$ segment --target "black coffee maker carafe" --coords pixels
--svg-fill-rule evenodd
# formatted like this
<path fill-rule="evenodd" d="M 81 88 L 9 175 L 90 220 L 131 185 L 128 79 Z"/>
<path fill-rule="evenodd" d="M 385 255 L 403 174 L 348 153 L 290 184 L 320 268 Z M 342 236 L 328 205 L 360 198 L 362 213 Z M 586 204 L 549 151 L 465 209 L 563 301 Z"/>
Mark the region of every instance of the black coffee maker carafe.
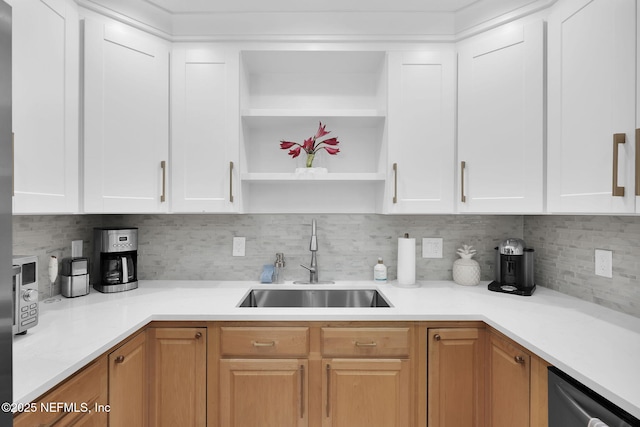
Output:
<path fill-rule="evenodd" d="M 137 228 L 94 228 L 94 254 L 93 265 L 99 267 L 97 274 L 92 275 L 93 286 L 96 290 L 106 293 L 127 291 L 138 287 L 137 274 Z"/>
<path fill-rule="evenodd" d="M 534 275 L 534 249 L 526 248 L 524 240 L 513 238 L 509 238 L 502 242 L 495 248 L 496 252 L 495 261 L 495 280 L 488 285 L 488 289 L 492 291 L 510 293 L 528 296 L 532 295 L 535 290 Z"/>

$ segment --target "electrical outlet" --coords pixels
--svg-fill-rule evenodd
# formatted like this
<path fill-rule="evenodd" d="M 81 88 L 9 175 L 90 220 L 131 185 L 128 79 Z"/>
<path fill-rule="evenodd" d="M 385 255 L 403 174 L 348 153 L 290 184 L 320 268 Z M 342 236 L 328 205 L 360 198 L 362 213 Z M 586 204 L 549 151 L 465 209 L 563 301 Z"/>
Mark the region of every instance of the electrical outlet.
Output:
<path fill-rule="evenodd" d="M 612 278 L 612 251 L 607 250 L 595 249 L 595 275 L 608 278 Z"/>
<path fill-rule="evenodd" d="M 245 256 L 245 247 L 246 241 L 245 237 L 234 237 L 233 240 L 233 245 L 232 254 L 234 257 L 237 256 Z"/>
<path fill-rule="evenodd" d="M 422 258 L 443 258 L 443 238 L 422 238 Z"/>

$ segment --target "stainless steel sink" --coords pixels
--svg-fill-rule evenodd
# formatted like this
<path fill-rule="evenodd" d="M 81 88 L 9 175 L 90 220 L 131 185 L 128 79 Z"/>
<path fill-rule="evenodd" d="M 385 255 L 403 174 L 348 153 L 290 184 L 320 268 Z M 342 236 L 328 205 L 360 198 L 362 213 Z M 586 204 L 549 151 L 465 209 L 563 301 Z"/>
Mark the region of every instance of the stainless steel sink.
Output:
<path fill-rule="evenodd" d="M 345 307 L 349 308 L 360 307 L 390 307 L 391 305 L 377 290 L 371 289 L 317 289 L 254 289 L 240 302 L 239 307 Z"/>

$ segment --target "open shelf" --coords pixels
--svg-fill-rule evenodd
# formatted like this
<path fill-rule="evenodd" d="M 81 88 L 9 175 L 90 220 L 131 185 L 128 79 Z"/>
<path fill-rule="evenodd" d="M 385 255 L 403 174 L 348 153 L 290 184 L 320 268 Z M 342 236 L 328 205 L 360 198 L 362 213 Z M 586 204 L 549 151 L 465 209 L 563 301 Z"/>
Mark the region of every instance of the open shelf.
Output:
<path fill-rule="evenodd" d="M 241 179 L 248 182 L 257 181 L 285 182 L 292 181 L 366 181 L 384 181 L 386 177 L 384 173 L 336 173 L 314 174 L 297 173 L 244 173 L 241 175 Z"/>

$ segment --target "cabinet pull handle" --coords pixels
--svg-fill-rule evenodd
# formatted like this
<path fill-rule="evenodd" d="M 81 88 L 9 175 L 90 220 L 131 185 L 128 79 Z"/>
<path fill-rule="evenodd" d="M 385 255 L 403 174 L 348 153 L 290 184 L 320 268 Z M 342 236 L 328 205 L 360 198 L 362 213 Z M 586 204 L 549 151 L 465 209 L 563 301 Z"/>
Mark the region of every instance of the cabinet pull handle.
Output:
<path fill-rule="evenodd" d="M 330 381 L 331 369 L 330 364 L 326 364 L 326 388 L 327 386 L 326 395 L 326 417 L 329 418 L 330 414 Z"/>
<path fill-rule="evenodd" d="M 200 339 L 202 337 L 202 333 L 200 332 L 196 332 L 195 334 L 195 338 L 198 339 Z"/>
<path fill-rule="evenodd" d="M 266 342 L 262 342 L 252 341 L 252 345 L 255 347 L 274 347 L 276 343 L 275 342 L 275 341 Z"/>
<path fill-rule="evenodd" d="M 637 129 L 636 130 L 636 196 L 640 196 L 640 128 L 639 128 Z"/>
<path fill-rule="evenodd" d="M 435 334 L 433 338 L 434 338 L 435 341 L 439 341 L 441 340 L 441 336 L 439 334 Z"/>
<path fill-rule="evenodd" d="M 160 198 L 161 203 L 166 201 L 166 161 L 162 160 L 160 165 L 162 170 L 162 192 Z"/>
<path fill-rule="evenodd" d="M 356 348 L 357 347 L 375 347 L 377 346 L 377 342 L 374 342 L 376 341 L 366 343 L 357 341 L 355 343 Z"/>
<path fill-rule="evenodd" d="M 300 365 L 300 369 L 299 367 L 300 373 L 300 418 L 302 419 L 304 418 L 304 414 L 305 404 L 304 399 L 305 393 L 304 395 L 305 374 L 305 370 L 304 365 Z"/>
<path fill-rule="evenodd" d="M 514 357 L 514 361 L 518 364 L 523 364 L 525 363 L 525 359 L 521 356 L 519 355 Z"/>
<path fill-rule="evenodd" d="M 16 133 L 12 132 L 12 197 L 15 196 L 15 134 Z"/>
<path fill-rule="evenodd" d="M 613 181 L 612 195 L 615 197 L 623 197 L 625 193 L 625 188 L 618 186 L 618 152 L 619 144 L 624 144 L 626 141 L 626 134 L 623 133 L 613 134 Z"/>
<path fill-rule="evenodd" d="M 464 183 L 465 173 L 466 163 L 465 161 L 461 161 L 461 202 L 466 204 L 465 187 Z"/>
<path fill-rule="evenodd" d="M 232 160 L 229 164 L 229 171 L 230 169 L 229 176 L 229 197 L 230 203 L 234 203 L 233 188 L 233 174 L 234 164 Z"/>
<path fill-rule="evenodd" d="M 397 163 L 393 163 L 394 179 L 394 190 L 393 203 L 396 204 L 397 202 L 397 196 L 398 192 L 397 187 L 398 179 L 398 168 Z"/>
<path fill-rule="evenodd" d="M 125 358 L 124 356 L 120 355 L 116 357 L 114 361 L 115 363 L 120 364 L 124 362 Z"/>

